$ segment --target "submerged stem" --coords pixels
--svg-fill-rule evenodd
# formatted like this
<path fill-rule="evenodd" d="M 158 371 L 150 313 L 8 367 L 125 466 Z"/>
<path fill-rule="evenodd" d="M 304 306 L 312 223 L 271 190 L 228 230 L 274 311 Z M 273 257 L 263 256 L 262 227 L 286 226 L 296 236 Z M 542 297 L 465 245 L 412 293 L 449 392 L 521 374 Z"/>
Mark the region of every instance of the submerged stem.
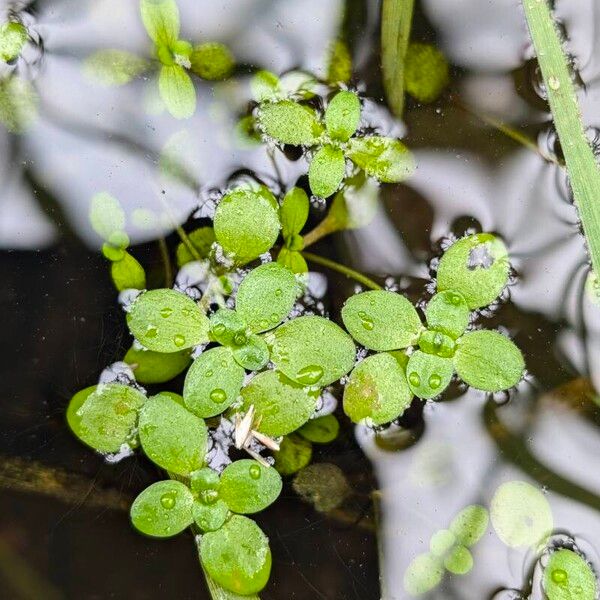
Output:
<path fill-rule="evenodd" d="M 382 290 L 383 287 L 361 273 L 334 261 L 309 252 L 302 251 L 301 254 L 309 261 L 324 266 L 347 276 L 348 277 L 353 279 L 368 288 L 375 290 Z"/>

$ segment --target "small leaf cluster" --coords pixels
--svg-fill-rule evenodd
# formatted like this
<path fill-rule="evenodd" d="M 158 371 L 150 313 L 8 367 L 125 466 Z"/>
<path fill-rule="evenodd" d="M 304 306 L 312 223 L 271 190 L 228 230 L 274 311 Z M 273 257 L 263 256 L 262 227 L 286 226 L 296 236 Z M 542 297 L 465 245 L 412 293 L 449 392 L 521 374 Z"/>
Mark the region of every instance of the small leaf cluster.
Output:
<path fill-rule="evenodd" d="M 377 353 L 366 358 L 353 369 L 344 391 L 344 411 L 354 422 L 369 419 L 377 426 L 399 417 L 411 403 L 413 396 L 424 399 L 434 398 L 445 390 L 455 373 L 468 385 L 489 392 L 505 390 L 517 384 L 523 376 L 524 362 L 520 351 L 511 340 L 497 331 L 475 330 L 467 331 L 471 320 L 471 311 L 482 308 L 495 301 L 508 282 L 510 265 L 506 248 L 501 240 L 488 233 L 469 235 L 457 241 L 442 255 L 437 272 L 437 293 L 430 299 L 425 310 L 426 327 L 422 323 L 416 310 L 404 296 L 387 290 L 363 292 L 348 299 L 341 312 L 345 327 L 359 344 Z M 411 346 L 412 353 L 404 351 Z"/>

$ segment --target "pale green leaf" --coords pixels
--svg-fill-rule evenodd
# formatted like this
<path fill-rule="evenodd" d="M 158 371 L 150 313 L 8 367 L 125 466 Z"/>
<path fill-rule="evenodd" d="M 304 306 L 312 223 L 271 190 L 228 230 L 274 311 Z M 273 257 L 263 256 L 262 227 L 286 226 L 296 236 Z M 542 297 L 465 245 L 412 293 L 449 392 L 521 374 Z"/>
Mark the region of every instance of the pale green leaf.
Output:
<path fill-rule="evenodd" d="M 18 22 L 7 22 L 0 25 L 0 60 L 6 62 L 10 62 L 18 58 L 28 40 L 28 32 L 25 26 Z"/>
<path fill-rule="evenodd" d="M 178 481 L 169 480 L 154 483 L 139 494 L 132 505 L 130 511 L 132 523 L 137 530 L 146 535 L 153 537 L 161 538 L 174 536 L 184 530 L 193 522 L 192 507 L 194 500 L 192 493 L 184 484 Z"/>
<path fill-rule="evenodd" d="M 430 550 L 433 555 L 440 558 L 444 558 L 452 549 L 456 542 L 456 537 L 449 529 L 443 529 L 438 531 L 431 537 L 429 545 Z"/>
<path fill-rule="evenodd" d="M 221 413 L 237 399 L 243 383 L 245 374 L 244 370 L 234 359 L 232 349 L 225 347 L 217 347 L 203 352 L 199 357 L 194 360 L 186 375 L 183 392 L 184 401 L 187 408 L 200 417 L 211 417 Z"/>
<path fill-rule="evenodd" d="M 206 226 L 197 229 L 187 234 L 188 239 L 198 256 L 202 259 L 206 259 L 209 255 L 212 245 L 216 238 L 212 227 Z M 176 258 L 179 267 L 197 259 L 192 254 L 186 243 L 180 242 L 176 249 Z"/>
<path fill-rule="evenodd" d="M 283 74 L 280 80 L 280 88 L 283 96 L 292 97 L 304 100 L 314 97 L 318 92 L 319 83 L 313 74 L 304 71 L 294 70 Z"/>
<path fill-rule="evenodd" d="M 328 59 L 326 80 L 331 85 L 337 85 L 341 83 L 348 83 L 352 76 L 352 57 L 349 48 L 345 41 L 338 39 L 331 44 L 328 51 Z"/>
<path fill-rule="evenodd" d="M 442 393 L 449 384 L 454 373 L 454 368 L 452 359 L 430 354 L 417 350 L 410 355 L 406 368 L 407 379 L 411 390 L 418 397 L 424 399 L 430 399 L 435 397 Z"/>
<path fill-rule="evenodd" d="M 357 294 L 349 298 L 345 303 L 342 309 L 342 319 L 346 328 L 358 343 L 372 350 L 385 351 L 405 348 L 416 343 L 423 327 L 416 311 L 412 304 L 403 296 L 394 292 L 383 290 L 379 291 L 369 291 Z"/>
<path fill-rule="evenodd" d="M 278 102 L 261 104 L 258 113 L 258 122 L 266 135 L 281 143 L 298 146 L 313 146 L 323 133 L 323 128 L 318 119 L 316 112 L 310 108 L 289 100 L 283 100 Z"/>
<path fill-rule="evenodd" d="M 347 374 L 354 365 L 356 349 L 352 340 L 339 326 L 325 318 L 317 316 L 303 316 L 291 320 L 283 324 L 268 337 L 267 342 L 271 347 L 271 359 L 278 369 L 288 377 L 301 385 L 322 387 L 330 384 Z"/>
<path fill-rule="evenodd" d="M 220 497 L 226 502 L 232 512 L 243 514 L 252 514 L 263 510 L 277 499 L 282 489 L 282 482 L 280 474 L 273 468 L 262 465 L 257 460 L 243 459 L 234 462 L 227 466 L 221 475 Z"/>
<path fill-rule="evenodd" d="M 134 371 L 136 381 L 143 384 L 148 384 L 163 383 L 171 380 L 185 370 L 191 362 L 190 351 L 188 350 L 166 354 L 137 348 L 133 345 L 127 352 L 123 360 L 131 366 Z"/>
<path fill-rule="evenodd" d="M 106 192 L 95 194 L 91 201 L 89 211 L 89 216 L 90 222 L 93 228 L 100 237 L 106 241 L 108 241 L 116 234 L 124 230 L 125 226 L 125 214 L 118 200 Z"/>
<path fill-rule="evenodd" d="M 320 148 L 315 154 L 310 163 L 309 172 L 309 182 L 311 190 L 315 195 L 326 198 L 336 192 L 344 178 L 346 170 L 346 161 L 342 150 L 333 146 L 328 144 Z"/>
<path fill-rule="evenodd" d="M 356 229 L 364 227 L 370 223 L 376 215 L 379 205 L 378 185 L 365 176 L 364 172 L 360 171 L 352 177 L 346 179 L 344 188 L 335 195 L 328 214 L 326 220 L 330 230 L 335 231 L 350 229 Z"/>
<path fill-rule="evenodd" d="M 209 320 L 194 301 L 183 293 L 170 289 L 158 289 L 145 292 L 135 299 L 127 315 L 127 323 L 132 334 L 147 349 L 164 353 L 177 352 L 208 341 Z"/>
<path fill-rule="evenodd" d="M 111 263 L 111 277 L 116 289 L 120 291 L 128 289 L 135 289 L 142 290 L 146 288 L 146 276 L 145 271 L 141 264 L 128 252 L 124 252 L 123 257 L 119 260 Z"/>
<path fill-rule="evenodd" d="M 282 235 L 286 241 L 293 236 L 299 234 L 307 221 L 309 212 L 309 200 L 306 193 L 303 189 L 296 187 L 292 187 L 285 195 L 280 208 L 280 217 L 282 229 Z"/>
<path fill-rule="evenodd" d="M 205 533 L 200 542 L 200 555 L 202 564 L 212 579 L 224 588 L 237 594 L 248 595 L 256 593 L 263 589 L 269 578 L 272 560 L 268 539 L 258 526 L 252 520 L 242 516 L 234 515 L 219 530 Z"/>
<path fill-rule="evenodd" d="M 440 583 L 444 573 L 444 569 L 441 561 L 436 557 L 429 553 L 423 553 L 416 556 L 409 564 L 404 574 L 403 583 L 405 591 L 409 594 L 415 596 L 424 594 L 436 588 Z"/>
<path fill-rule="evenodd" d="M 280 226 L 277 202 L 269 189 L 262 185 L 255 188 L 239 187 L 229 192 L 222 198 L 217 207 L 214 218 L 214 230 L 217 241 L 228 254 L 240 265 L 244 264 L 258 257 L 269 250 L 275 243 L 279 234 Z"/>
<path fill-rule="evenodd" d="M 458 544 L 451 551 L 444 559 L 444 567 L 450 572 L 456 575 L 464 575 L 471 571 L 473 567 L 473 558 L 471 553 L 467 548 L 462 545 Z"/>
<path fill-rule="evenodd" d="M 159 89 L 161 98 L 170 114 L 177 119 L 186 119 L 191 117 L 194 113 L 196 109 L 196 93 L 194 85 L 190 77 L 187 73 L 184 68 L 177 64 L 172 65 L 163 65 L 160 70 L 159 79 Z"/>
<path fill-rule="evenodd" d="M 279 78 L 274 73 L 264 70 L 260 70 L 252 78 L 250 82 L 251 91 L 254 98 L 257 102 L 272 101 L 276 100 L 280 97 L 281 93 L 279 82 Z"/>
<path fill-rule="evenodd" d="M 570 549 L 564 548 L 558 548 L 551 553 L 543 572 L 543 588 L 549 600 L 597 600 L 598 586 L 597 578 L 592 568 L 585 558 Z"/>
<path fill-rule="evenodd" d="M 261 265 L 254 269 L 244 278 L 239 287 L 236 298 L 236 311 L 254 333 L 266 331 L 275 327 L 288 316 L 292 309 L 299 291 L 295 276 L 289 269 L 276 262 Z"/>
<path fill-rule="evenodd" d="M 343 402 L 344 411 L 353 422 L 357 423 L 366 418 L 371 419 L 376 426 L 389 422 L 402 415 L 410 405 L 413 395 L 408 385 L 402 364 L 393 355 L 386 353 L 381 353 L 366 358 L 354 368 L 345 387 Z"/>
<path fill-rule="evenodd" d="M 411 42 L 408 47 L 405 58 L 404 73 L 404 81 L 406 90 L 413 98 L 422 103 L 433 103 L 438 98 L 450 81 L 448 64 L 444 56 L 438 49 L 431 45 L 417 42 Z"/>
<path fill-rule="evenodd" d="M 340 468 L 333 464 L 327 463 L 317 463 L 308 466 L 299 471 L 294 478 L 293 485 L 294 491 L 306 501 L 314 506 L 315 510 L 326 513 L 340 506 L 351 493 L 351 489 L 344 474 Z"/>
<path fill-rule="evenodd" d="M 218 499 L 212 503 L 205 503 L 201 501 L 195 501 L 192 507 L 192 512 L 193 518 L 197 526 L 203 531 L 215 531 L 222 527 L 226 520 L 229 514 L 229 507 L 223 500 Z"/>
<path fill-rule="evenodd" d="M 179 17 L 179 11 L 175 0 L 140 0 L 140 8 L 142 20 L 145 28 L 150 38 L 158 45 L 168 46 L 178 40 L 180 28 Z"/>
<path fill-rule="evenodd" d="M 515 386 L 521 379 L 524 373 L 525 365 L 522 353 L 510 339 L 496 331 L 482 330 L 465 333 L 457 342 L 457 347 L 454 359 L 454 365 L 458 374 L 464 382 L 475 388 L 491 392 L 501 391 Z"/>
<path fill-rule="evenodd" d="M 468 236 L 457 241 L 442 255 L 437 272 L 437 286 L 439 291 L 451 290 L 463 295 L 470 309 L 480 308 L 488 305 L 498 297 L 508 282 L 509 274 L 509 259 L 506 247 L 498 237 L 488 233 L 481 233 Z"/>
<path fill-rule="evenodd" d="M 282 247 L 277 258 L 277 262 L 281 264 L 296 274 L 308 273 L 308 266 L 305 259 L 299 251 L 289 249 L 285 247 Z"/>
<path fill-rule="evenodd" d="M 261 369 L 266 366 L 269 360 L 270 356 L 269 348 L 264 340 L 261 336 L 254 334 L 250 334 L 245 344 L 238 347 L 233 347 L 233 356 L 237 363 L 245 369 L 252 371 L 256 371 Z"/>
<path fill-rule="evenodd" d="M 231 52 L 227 46 L 218 42 L 207 42 L 202 44 L 195 46 L 190 56 L 191 66 L 191 70 L 197 75 L 203 79 L 213 81 L 225 79 L 231 75 L 235 65 L 235 60 Z"/>
<path fill-rule="evenodd" d="M 83 66 L 83 71 L 86 77 L 105 86 L 118 86 L 123 85 L 131 81 L 149 69 L 150 63 L 146 60 L 131 53 L 116 49 L 107 49 L 94 52 L 85 59 Z"/>
<path fill-rule="evenodd" d="M 472 546 L 478 542 L 485 533 L 488 527 L 489 517 L 487 509 L 480 505 L 470 505 L 459 512 L 450 525 L 450 529 L 455 536 L 458 542 L 467 547 Z"/>
<path fill-rule="evenodd" d="M 361 107 L 359 98 L 354 92 L 346 91 L 339 91 L 332 99 L 329 103 L 325 112 L 325 122 L 328 133 L 333 139 L 345 142 L 355 133 L 359 123 L 361 114 Z"/>
<path fill-rule="evenodd" d="M 31 125 L 38 115 L 38 110 L 39 98 L 32 84 L 25 79 L 15 75 L 12 75 L 0 80 L 0 123 L 3 123 L 8 130 L 15 133 L 21 133 Z"/>
<path fill-rule="evenodd" d="M 170 472 L 186 476 L 202 466 L 207 448 L 207 429 L 203 420 L 192 413 L 169 397 L 160 394 L 149 399 L 140 411 L 139 422 L 139 439 L 145 454 L 157 465 Z"/>
<path fill-rule="evenodd" d="M 382 182 L 389 183 L 401 182 L 410 176 L 415 168 L 415 162 L 412 154 L 403 143 L 396 139 L 392 138 L 376 136 L 352 138 L 349 142 L 349 149 L 346 154 L 358 167 L 362 169 L 370 176 Z"/>
<path fill-rule="evenodd" d="M 281 442 L 279 451 L 275 453 L 275 460 L 274 467 L 282 476 L 291 475 L 310 464 L 312 457 L 312 443 L 296 434 L 292 434 L 285 436 Z"/>
<path fill-rule="evenodd" d="M 327 415 L 310 420 L 298 430 L 299 435 L 314 443 L 325 444 L 332 442 L 338 437 L 340 425 L 337 419 L 333 414 Z"/>
<path fill-rule="evenodd" d="M 428 329 L 442 332 L 455 339 L 464 333 L 469 323 L 470 317 L 470 312 L 464 297 L 458 292 L 448 290 L 438 293 L 433 296 L 428 303 L 425 311 Z"/>

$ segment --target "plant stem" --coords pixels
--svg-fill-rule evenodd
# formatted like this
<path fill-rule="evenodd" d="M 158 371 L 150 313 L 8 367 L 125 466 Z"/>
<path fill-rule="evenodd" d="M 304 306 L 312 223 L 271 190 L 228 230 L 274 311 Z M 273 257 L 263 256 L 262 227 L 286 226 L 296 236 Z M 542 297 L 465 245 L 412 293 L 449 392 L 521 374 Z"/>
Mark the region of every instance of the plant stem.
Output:
<path fill-rule="evenodd" d="M 582 223 L 593 268 L 596 274 L 600 274 L 600 170 L 585 132 L 567 58 L 562 48 L 560 36 L 547 0 L 523 0 L 523 5 L 532 40 L 541 70 L 555 126 L 561 145 L 574 198 Z"/>
<path fill-rule="evenodd" d="M 411 28 L 414 5 L 414 0 L 383 0 L 381 16 L 381 49 L 383 80 L 384 87 L 388 103 L 395 116 L 402 117 L 404 106 L 404 69 L 405 57 L 408 46 Z"/>
<path fill-rule="evenodd" d="M 313 229 L 303 236 L 304 248 L 308 247 L 324 237 L 342 229 L 339 223 L 332 219 L 326 217 Z"/>
<path fill-rule="evenodd" d="M 160 237 L 158 241 L 160 251 L 165 273 L 165 287 L 170 288 L 172 284 L 173 278 L 172 268 L 171 265 L 168 248 L 164 237 Z"/>
<path fill-rule="evenodd" d="M 302 251 L 301 254 L 309 261 L 324 266 L 347 276 L 348 277 L 353 279 L 362 285 L 373 290 L 381 290 L 384 288 L 361 273 L 334 261 L 309 252 Z"/>

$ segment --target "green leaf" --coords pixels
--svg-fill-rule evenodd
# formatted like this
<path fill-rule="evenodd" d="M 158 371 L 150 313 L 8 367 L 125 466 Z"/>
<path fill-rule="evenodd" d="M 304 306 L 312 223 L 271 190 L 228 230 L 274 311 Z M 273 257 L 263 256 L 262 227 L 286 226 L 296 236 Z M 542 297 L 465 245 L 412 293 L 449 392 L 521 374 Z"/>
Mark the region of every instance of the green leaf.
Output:
<path fill-rule="evenodd" d="M 343 40 L 339 39 L 331 43 L 328 53 L 328 59 L 326 80 L 331 85 L 337 85 L 341 83 L 348 83 L 352 76 L 352 57 L 347 44 Z"/>
<path fill-rule="evenodd" d="M 142 293 L 133 303 L 127 316 L 127 323 L 131 332 L 138 341 L 146 348 L 153 351 L 166 353 L 177 352 L 208 341 L 209 320 L 193 300 L 184 294 L 171 289 L 157 289 Z"/>
<path fill-rule="evenodd" d="M 468 326 L 470 318 L 470 312 L 465 299 L 460 293 L 449 290 L 437 293 L 432 297 L 427 305 L 425 313 L 428 326 L 428 329 L 442 332 L 455 339 L 462 335 Z"/>
<path fill-rule="evenodd" d="M 212 245 L 216 238 L 212 227 L 201 227 L 189 233 L 187 236 L 198 256 L 202 259 L 206 259 L 209 255 Z M 180 242 L 176 249 L 176 255 L 177 263 L 180 268 L 184 265 L 197 259 L 193 256 L 188 247 L 184 242 Z"/>
<path fill-rule="evenodd" d="M 467 333 L 457 341 L 457 347 L 454 359 L 454 365 L 458 374 L 464 382 L 475 388 L 491 392 L 496 392 L 513 387 L 520 381 L 524 373 L 525 365 L 522 353 L 510 339 L 496 331 L 481 330 Z"/>
<path fill-rule="evenodd" d="M 455 546 L 444 560 L 444 567 L 450 572 L 457 575 L 464 575 L 471 571 L 473 567 L 473 558 L 471 552 L 463 546 L 459 544 L 460 545 Z"/>
<path fill-rule="evenodd" d="M 218 497 L 220 485 L 220 478 L 218 473 L 209 467 L 204 467 L 190 474 L 190 486 L 194 494 L 198 495 L 203 503 L 208 504 L 214 503 Z"/>
<path fill-rule="evenodd" d="M 487 509 L 480 505 L 470 505 L 459 512 L 450 525 L 450 529 L 455 536 L 458 542 L 467 547 L 470 547 L 477 543 L 485 533 L 488 527 L 489 517 Z"/>
<path fill-rule="evenodd" d="M 37 117 L 39 100 L 38 96 L 32 84 L 25 79 L 15 75 L 12 75 L 0 80 L 0 122 L 4 124 L 9 131 L 16 133 L 20 133 L 29 127 Z"/>
<path fill-rule="evenodd" d="M 270 356 L 269 348 L 263 338 L 254 334 L 248 336 L 247 342 L 243 346 L 235 347 L 233 353 L 234 358 L 239 365 L 245 369 L 253 371 L 259 370 L 266 366 L 269 360 Z"/>
<path fill-rule="evenodd" d="M 285 73 L 280 79 L 280 87 L 282 96 L 298 98 L 298 99 L 305 100 L 312 98 L 317 95 L 318 91 L 319 83 L 313 74 L 304 71 L 296 70 Z"/>
<path fill-rule="evenodd" d="M 137 383 L 148 384 L 163 383 L 171 380 L 185 370 L 191 362 L 190 351 L 188 350 L 166 354 L 142 349 L 137 349 L 134 344 L 127 352 L 123 360 L 133 368 Z"/>
<path fill-rule="evenodd" d="M 180 28 L 178 7 L 174 0 L 140 0 L 140 6 L 141 16 L 145 28 L 150 38 L 158 45 L 168 46 L 178 40 Z"/>
<path fill-rule="evenodd" d="M 316 112 L 310 108 L 289 100 L 283 100 L 278 102 L 261 104 L 258 113 L 258 122 L 266 135 L 284 144 L 299 146 L 314 146 L 324 131 L 318 119 Z"/>
<path fill-rule="evenodd" d="M 403 296 L 394 292 L 381 290 L 382 291 L 370 291 L 357 294 L 349 298 L 345 303 L 342 309 L 342 319 L 346 328 L 358 343 L 372 350 L 385 351 L 405 348 L 416 343 L 420 332 L 423 327 L 415 309 L 409 301 Z"/>
<path fill-rule="evenodd" d="M 128 289 L 135 289 L 142 290 L 146 288 L 146 275 L 143 267 L 130 253 L 124 252 L 122 259 L 111 263 L 111 278 L 117 290 L 122 291 Z"/>
<path fill-rule="evenodd" d="M 116 234 L 122 232 L 125 228 L 125 214 L 118 200 L 106 192 L 95 194 L 91 201 L 89 211 L 89 217 L 91 225 L 96 232 L 103 240 L 108 241 Z"/>
<path fill-rule="evenodd" d="M 28 40 L 28 32 L 25 26 L 18 22 L 7 22 L 0 25 L 0 60 L 6 62 L 10 62 L 18 58 Z"/>
<path fill-rule="evenodd" d="M 248 341 L 247 325 L 236 311 L 228 308 L 219 308 L 210 318 L 210 335 L 211 339 L 225 346 L 238 347 L 245 345 Z"/>
<path fill-rule="evenodd" d="M 353 422 L 357 423 L 366 418 L 371 419 L 375 425 L 381 425 L 401 416 L 410 405 L 413 396 L 407 382 L 403 367 L 395 357 L 387 353 L 381 353 L 366 358 L 355 367 L 345 387 L 343 402 L 344 411 Z"/>
<path fill-rule="evenodd" d="M 433 103 L 438 98 L 450 81 L 448 64 L 443 54 L 436 48 L 429 44 L 411 42 L 408 47 L 405 58 L 404 82 L 406 90 L 413 98 L 422 103 Z"/>
<path fill-rule="evenodd" d="M 251 271 L 242 281 L 239 287 L 236 298 L 236 311 L 247 324 L 253 332 L 258 333 L 272 329 L 281 323 L 290 313 L 294 305 L 299 291 L 295 276 L 289 269 L 276 262 L 272 262 L 259 266 Z"/>
<path fill-rule="evenodd" d="M 226 347 L 217 347 L 204 352 L 194 360 L 186 375 L 183 392 L 184 401 L 187 408 L 198 416 L 206 418 L 214 416 L 221 413 L 237 399 L 243 383 L 245 374 L 244 370 L 234 359 L 231 349 Z"/>
<path fill-rule="evenodd" d="M 274 502 L 281 492 L 282 482 L 280 474 L 273 468 L 261 465 L 258 461 L 250 459 L 240 459 L 227 466 L 221 475 L 221 481 L 220 496 L 234 513 L 249 514 L 261 511 Z"/>
<path fill-rule="evenodd" d="M 430 550 L 433 555 L 439 558 L 444 558 L 452 549 L 456 542 L 456 538 L 454 534 L 447 529 L 442 529 L 438 531 L 431 537 L 429 545 Z"/>
<path fill-rule="evenodd" d="M 441 258 L 437 273 L 437 286 L 439 291 L 450 290 L 460 292 L 464 297 L 470 309 L 480 308 L 488 305 L 498 297 L 508 282 L 509 274 L 509 259 L 506 247 L 502 241 L 494 235 L 486 233 L 481 233 L 468 236 L 457 241 L 447 250 Z"/>
<path fill-rule="evenodd" d="M 444 574 L 444 569 L 440 560 L 430 553 L 424 553 L 416 556 L 408 566 L 405 572 L 403 582 L 405 591 L 409 594 L 415 596 L 423 594 L 436 588 L 440 583 Z"/>
<path fill-rule="evenodd" d="M 308 272 L 308 266 L 305 259 L 299 251 L 291 250 L 285 247 L 282 247 L 278 255 L 277 260 L 278 263 L 283 265 L 295 274 L 302 274 Z"/>
<path fill-rule="evenodd" d="M 418 344 L 421 350 L 427 353 L 446 358 L 450 358 L 455 355 L 456 345 L 455 340 L 451 337 L 442 332 L 438 331 L 425 330 L 421 333 Z"/>
<path fill-rule="evenodd" d="M 347 155 L 358 167 L 362 169 L 370 176 L 382 182 L 389 183 L 401 182 L 410 176 L 415 168 L 415 162 L 412 154 L 403 143 L 396 139 L 392 138 L 376 136 L 353 138 L 349 141 L 349 148 Z"/>
<path fill-rule="evenodd" d="M 275 243 L 279 234 L 280 225 L 278 211 L 279 207 L 273 195 L 266 186 L 261 185 L 254 188 L 244 187 L 239 187 L 227 193 L 218 204 L 214 218 L 214 228 L 216 239 L 226 252 L 231 255 L 238 265 L 242 265 L 258 257 L 269 250 Z"/>
<path fill-rule="evenodd" d="M 311 461 L 312 457 L 312 443 L 296 434 L 292 434 L 285 436 L 281 442 L 279 451 L 275 453 L 275 460 L 274 467 L 282 476 L 291 475 L 308 465 Z"/>
<path fill-rule="evenodd" d="M 361 114 L 361 107 L 359 98 L 355 93 L 348 91 L 339 91 L 332 99 L 329 103 L 325 112 L 325 122 L 326 128 L 331 138 L 340 141 L 345 142 L 355 133 L 359 123 Z"/>
<path fill-rule="evenodd" d="M 406 370 L 407 378 L 409 386 L 413 393 L 418 397 L 424 399 L 431 399 L 441 394 L 449 384 L 454 373 L 454 368 L 452 359 L 430 354 L 417 350 L 410 355 Z"/>
<path fill-rule="evenodd" d="M 345 157 L 341 149 L 328 144 L 320 148 L 311 160 L 309 170 L 309 182 L 311 190 L 315 195 L 326 198 L 336 192 L 343 180 L 346 172 L 346 162 Z"/>
<path fill-rule="evenodd" d="M 268 539 L 258 526 L 252 520 L 242 516 L 234 515 L 219 530 L 205 533 L 200 542 L 200 553 L 202 564 L 210 576 L 220 585 L 226 589 L 238 594 L 249 595 L 258 592 L 263 589 L 269 578 L 272 560 Z"/>
<path fill-rule="evenodd" d="M 276 437 L 291 433 L 307 422 L 315 410 L 318 397 L 318 393 L 307 389 L 290 380 L 278 371 L 269 370 L 258 374 L 242 389 L 243 408 L 246 412 L 254 404 L 259 431 L 269 436 Z"/>
<path fill-rule="evenodd" d="M 257 102 L 274 101 L 278 99 L 281 94 L 279 78 L 273 73 L 265 70 L 261 70 L 254 75 L 250 82 L 251 91 L 254 98 Z"/>
<path fill-rule="evenodd" d="M 160 394 L 149 399 L 140 411 L 139 424 L 139 436 L 142 447 L 146 455 L 157 465 L 170 472 L 186 476 L 200 468 L 203 463 L 207 447 L 207 429 L 204 421 L 170 398 Z"/>
<path fill-rule="evenodd" d="M 327 415 L 310 420 L 298 430 L 299 434 L 306 439 L 314 443 L 325 444 L 332 442 L 338 437 L 340 425 L 337 419 L 333 414 Z"/>
<path fill-rule="evenodd" d="M 84 62 L 83 69 L 84 75 L 91 80 L 95 81 L 105 86 L 118 86 L 123 85 L 131 81 L 149 69 L 150 63 L 146 60 L 128 52 L 116 49 L 107 49 L 94 52 L 87 57 Z"/>
<path fill-rule="evenodd" d="M 171 480 L 154 483 L 139 494 L 132 505 L 130 512 L 132 523 L 137 530 L 146 535 L 159 538 L 171 537 L 183 531 L 193 522 L 192 507 L 194 500 L 192 493 L 183 483 Z"/>
<path fill-rule="evenodd" d="M 584 557 L 569 549 L 559 548 L 552 552 L 544 569 L 543 578 L 543 588 L 549 600 L 593 600 L 597 599 L 598 585 L 596 576 L 590 565 Z"/>
<path fill-rule="evenodd" d="M 499 486 L 492 499 L 490 507 L 490 515 L 493 526 L 499 538 L 508 546 L 514 548 L 524 546 L 530 546 L 535 547 L 544 543 L 553 528 L 553 520 L 551 508 L 545 496 L 535 487 L 524 481 L 510 481 Z"/>
<path fill-rule="evenodd" d="M 219 499 L 212 503 L 205 503 L 201 501 L 195 501 L 192 507 L 192 512 L 193 518 L 198 527 L 204 532 L 211 531 L 215 531 L 222 527 L 226 520 L 229 514 L 229 507 L 223 500 Z"/>
<path fill-rule="evenodd" d="M 138 412 L 146 400 L 145 396 L 133 387 L 114 383 L 109 383 L 91 387 L 81 391 L 72 398 L 67 413 L 67 417 L 69 425 L 77 437 L 86 444 L 101 453 L 112 453 L 119 452 L 125 444 L 131 446 L 134 441 L 135 428 L 138 420 Z"/>
<path fill-rule="evenodd" d="M 178 119 L 186 119 L 191 117 L 194 113 L 196 109 L 196 93 L 194 85 L 190 77 L 187 73 L 184 68 L 177 64 L 171 65 L 163 65 L 160 70 L 159 79 L 159 89 L 161 98 L 165 104 L 167 109 L 172 116 Z"/>
<path fill-rule="evenodd" d="M 317 511 L 326 513 L 340 506 L 351 493 L 350 487 L 342 470 L 334 464 L 326 463 L 316 463 L 308 466 L 298 472 L 293 481 L 294 490 L 303 500 L 312 504 Z"/>
<path fill-rule="evenodd" d="M 207 42 L 194 47 L 193 51 L 190 57 L 192 71 L 201 78 L 212 81 L 223 80 L 230 76 L 235 66 L 235 60 L 231 52 L 227 46 L 221 43 L 215 42 Z"/>
<path fill-rule="evenodd" d="M 282 229 L 282 234 L 285 241 L 300 233 L 308 218 L 309 210 L 309 200 L 306 193 L 303 189 L 296 187 L 292 187 L 285 195 L 280 208 L 280 217 Z"/>
<path fill-rule="evenodd" d="M 302 385 L 323 387 L 332 383 L 348 373 L 354 365 L 356 350 L 351 338 L 339 326 L 325 318 L 317 316 L 302 316 L 286 322 L 268 336 L 267 342 L 271 347 L 271 358 L 276 367 L 289 378 Z"/>

